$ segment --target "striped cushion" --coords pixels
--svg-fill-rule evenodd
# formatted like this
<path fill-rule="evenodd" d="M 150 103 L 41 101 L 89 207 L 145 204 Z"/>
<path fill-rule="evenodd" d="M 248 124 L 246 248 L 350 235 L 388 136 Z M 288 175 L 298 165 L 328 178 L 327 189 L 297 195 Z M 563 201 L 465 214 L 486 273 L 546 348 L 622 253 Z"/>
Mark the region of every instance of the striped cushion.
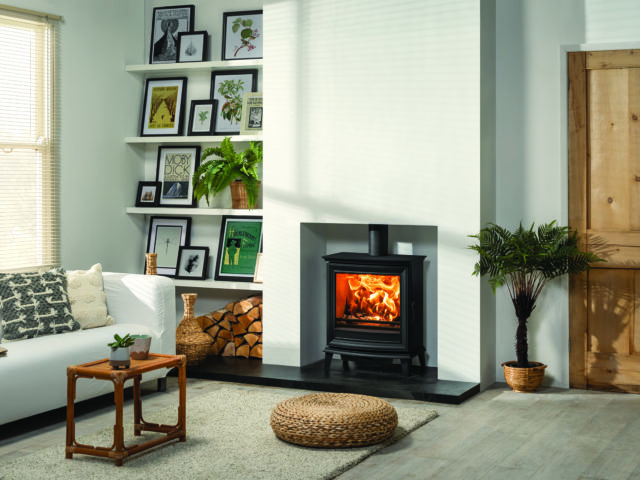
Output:
<path fill-rule="evenodd" d="M 3 342 L 14 341 L 72 331 L 80 329 L 80 324 L 73 318 L 67 292 L 67 281 L 65 272 L 61 267 L 44 272 L 37 272 L 9 274 L 0 274 L 0 308 L 2 312 Z"/>

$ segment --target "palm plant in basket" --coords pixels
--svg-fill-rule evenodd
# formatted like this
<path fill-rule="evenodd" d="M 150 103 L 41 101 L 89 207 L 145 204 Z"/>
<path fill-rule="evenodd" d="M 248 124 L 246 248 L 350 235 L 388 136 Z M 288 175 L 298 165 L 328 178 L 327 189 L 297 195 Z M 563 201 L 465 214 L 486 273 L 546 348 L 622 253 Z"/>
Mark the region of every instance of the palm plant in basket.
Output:
<path fill-rule="evenodd" d="M 233 208 L 252 208 L 256 206 L 259 188 L 257 165 L 262 162 L 263 152 L 262 142 L 250 142 L 250 147 L 241 152 L 236 152 L 230 138 L 226 136 L 219 146 L 206 148 L 201 155 L 201 163 L 194 173 L 192 181 L 194 188 L 194 196 L 197 201 L 204 196 L 209 206 L 209 200 L 234 182 L 239 182 L 238 185 L 243 185 L 246 190 L 247 206 L 233 206 Z"/>
<path fill-rule="evenodd" d="M 543 224 L 534 231 L 534 223 L 527 229 L 521 225 L 513 232 L 495 224 L 491 223 L 478 234 L 469 236 L 479 241 L 469 247 L 479 253 L 479 259 L 475 265 L 473 275 L 488 276 L 488 280 L 494 294 L 499 286 L 506 286 L 515 310 L 517 321 L 515 350 L 517 360 L 513 362 L 504 362 L 505 378 L 515 391 L 533 391 L 542 381 L 545 365 L 538 362 L 530 362 L 528 356 L 528 320 L 536 306 L 536 302 L 545 285 L 554 278 L 567 274 L 577 274 L 589 269 L 592 263 L 606 261 L 591 253 L 582 251 L 577 247 L 578 235 L 568 227 L 557 226 L 555 220 L 549 223 Z M 513 375 L 529 380 L 540 381 L 534 386 L 513 386 L 508 377 L 507 368 L 514 369 Z"/>

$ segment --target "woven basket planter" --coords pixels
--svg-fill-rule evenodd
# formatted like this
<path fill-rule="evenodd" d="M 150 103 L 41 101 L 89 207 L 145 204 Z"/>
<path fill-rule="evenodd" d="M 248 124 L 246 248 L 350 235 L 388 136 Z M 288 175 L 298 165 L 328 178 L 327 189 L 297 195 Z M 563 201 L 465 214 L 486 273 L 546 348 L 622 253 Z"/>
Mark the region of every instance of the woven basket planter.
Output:
<path fill-rule="evenodd" d="M 283 401 L 278 404 L 271 414 L 271 426 L 276 436 L 286 442 L 309 447 L 328 448 L 346 448 L 370 445 L 380 443 L 393 435 L 398 424 L 398 416 L 392 405 L 384 400 L 363 395 L 332 393 L 317 393 L 303 396 Z"/>
<path fill-rule="evenodd" d="M 176 353 L 185 355 L 187 360 L 187 366 L 195 366 L 203 362 L 207 355 L 211 337 L 202 331 L 194 316 L 194 304 L 198 294 L 182 294 L 184 305 L 184 315 L 176 330 Z"/>
<path fill-rule="evenodd" d="M 500 364 L 504 369 L 505 382 L 516 392 L 527 393 L 534 392 L 542 383 L 547 366 L 539 362 L 528 362 L 536 366 L 525 368 L 519 368 L 516 361 L 511 361 Z"/>
<path fill-rule="evenodd" d="M 245 209 L 256 208 L 257 204 L 257 198 L 256 200 L 256 204 L 249 206 L 245 184 L 240 181 L 232 181 L 229 186 L 230 186 L 232 202 L 232 208 L 237 209 Z M 259 189 L 261 183 L 259 180 L 258 185 Z"/>

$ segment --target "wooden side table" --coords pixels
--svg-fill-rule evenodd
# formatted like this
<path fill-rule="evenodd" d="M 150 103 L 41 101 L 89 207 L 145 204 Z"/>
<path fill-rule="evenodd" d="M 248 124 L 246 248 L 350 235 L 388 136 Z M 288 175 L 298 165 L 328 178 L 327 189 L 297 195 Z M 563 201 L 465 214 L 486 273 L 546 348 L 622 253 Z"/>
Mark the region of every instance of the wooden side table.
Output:
<path fill-rule="evenodd" d="M 186 357 L 182 355 L 171 355 L 150 353 L 147 360 L 131 360 L 130 368 L 117 370 L 109 366 L 109 359 L 107 358 L 79 365 L 74 365 L 67 368 L 68 383 L 67 390 L 66 450 L 65 459 L 72 459 L 74 453 L 113 458 L 116 466 L 122 466 L 124 458 L 150 448 L 177 438 L 182 442 L 186 441 Z M 75 438 L 74 404 L 76 395 L 76 382 L 78 378 L 109 380 L 113 382 L 116 417 L 114 429 L 114 441 L 111 447 L 92 446 L 78 443 Z M 142 404 L 140 396 L 141 374 L 161 368 L 171 368 L 179 367 L 179 395 L 178 418 L 176 425 L 164 425 L 145 422 L 142 416 Z M 166 435 L 140 444 L 125 446 L 124 441 L 123 416 L 124 384 L 127 379 L 133 379 L 134 407 L 134 436 L 140 436 L 142 431 L 150 431 L 166 433 Z"/>

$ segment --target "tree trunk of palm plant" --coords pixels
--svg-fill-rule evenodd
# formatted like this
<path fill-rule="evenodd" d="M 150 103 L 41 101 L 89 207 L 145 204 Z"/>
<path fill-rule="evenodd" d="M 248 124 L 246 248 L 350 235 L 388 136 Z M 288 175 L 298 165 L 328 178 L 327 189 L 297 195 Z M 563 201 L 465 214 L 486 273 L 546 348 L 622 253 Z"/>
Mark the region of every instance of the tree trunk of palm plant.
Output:
<path fill-rule="evenodd" d="M 516 316 L 518 320 L 518 326 L 516 330 L 516 356 L 518 367 L 525 368 L 529 367 L 528 354 L 528 331 L 527 322 L 535 306 L 535 299 L 527 291 L 518 293 L 512 299 L 515 308 Z"/>

